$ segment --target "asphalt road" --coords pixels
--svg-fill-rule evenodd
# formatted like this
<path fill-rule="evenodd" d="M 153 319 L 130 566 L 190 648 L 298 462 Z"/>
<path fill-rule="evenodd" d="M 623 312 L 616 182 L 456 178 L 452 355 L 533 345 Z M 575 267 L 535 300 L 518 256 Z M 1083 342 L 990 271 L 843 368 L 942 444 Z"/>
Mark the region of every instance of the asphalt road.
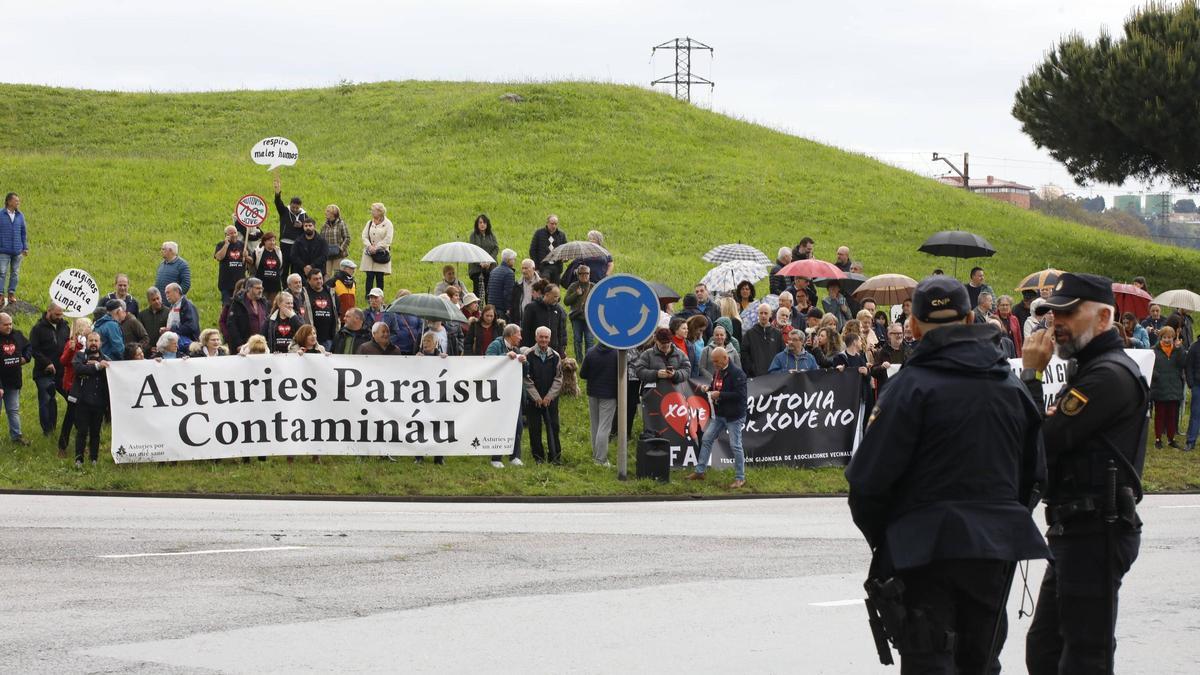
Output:
<path fill-rule="evenodd" d="M 383 503 L 0 496 L 0 672 L 209 673 L 391 672 L 633 673 L 706 672 L 853 673 L 899 672 L 878 666 L 859 597 L 868 555 L 841 499 L 813 499 L 585 504 L 499 504 Z M 1142 550 L 1122 593 L 1117 666 L 1121 672 L 1192 673 L 1200 659 L 1200 587 L 1195 582 L 1200 536 L 1200 496 L 1149 497 L 1141 508 L 1146 525 Z M 1012 629 L 1002 658 L 1007 672 L 1023 672 L 1023 639 L 1029 620 L 1015 621 L 1019 583 L 1010 602 Z M 1030 583 L 1035 592 L 1042 566 L 1033 564 Z"/>

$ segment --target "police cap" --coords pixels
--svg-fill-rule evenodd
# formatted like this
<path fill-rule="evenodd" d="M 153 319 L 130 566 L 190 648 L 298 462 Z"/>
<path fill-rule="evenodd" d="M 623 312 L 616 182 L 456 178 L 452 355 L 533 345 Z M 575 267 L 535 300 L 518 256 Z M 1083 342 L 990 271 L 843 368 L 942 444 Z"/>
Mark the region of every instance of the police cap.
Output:
<path fill-rule="evenodd" d="M 934 275 L 924 279 L 917 285 L 912 298 L 912 310 L 914 318 L 924 323 L 938 324 L 949 323 L 963 319 L 971 313 L 971 306 L 967 291 L 963 284 L 955 279 L 944 275 Z"/>
<path fill-rule="evenodd" d="M 1092 301 L 1108 305 L 1115 305 L 1115 299 L 1110 278 L 1098 275 L 1065 273 L 1060 276 L 1051 296 L 1033 312 L 1039 317 L 1049 311 L 1071 311 L 1083 301 Z"/>

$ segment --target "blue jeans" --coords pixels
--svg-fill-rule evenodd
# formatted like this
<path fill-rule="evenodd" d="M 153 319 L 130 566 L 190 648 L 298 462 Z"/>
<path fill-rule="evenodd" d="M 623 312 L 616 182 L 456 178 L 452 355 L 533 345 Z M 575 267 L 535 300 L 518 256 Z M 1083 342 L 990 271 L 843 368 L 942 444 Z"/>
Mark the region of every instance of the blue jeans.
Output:
<path fill-rule="evenodd" d="M 745 418 L 730 421 L 715 415 L 710 418 L 707 428 L 703 436 L 696 472 L 702 475 L 707 469 L 711 454 L 712 445 L 723 430 L 728 430 L 731 446 L 734 454 L 735 474 L 736 480 L 745 480 L 745 457 L 742 442 L 742 434 L 745 422 Z"/>
<path fill-rule="evenodd" d="M 3 398 L 9 426 L 10 436 L 13 440 L 22 437 L 20 413 L 19 408 L 21 389 L 5 389 Z"/>
<path fill-rule="evenodd" d="M 582 363 L 585 355 L 593 346 L 595 342 L 595 338 L 587 326 L 586 319 L 582 317 L 570 319 L 572 328 L 574 347 L 577 361 Z"/>
<path fill-rule="evenodd" d="M 22 257 L 20 254 L 0 254 L 0 292 L 15 293 L 18 281 L 19 273 Z M 5 289 L 6 277 L 7 279 L 7 289 Z"/>
<path fill-rule="evenodd" d="M 39 410 L 39 420 L 43 433 L 49 434 L 57 428 L 57 389 L 54 378 L 50 376 L 40 376 L 33 379 L 37 390 L 37 394 Z"/>
<path fill-rule="evenodd" d="M 1191 388 L 1192 396 L 1189 411 L 1189 421 L 1187 429 L 1186 442 L 1186 446 L 1191 446 L 1195 445 L 1200 434 L 1200 404 L 1197 399 L 1200 397 L 1200 386 L 1196 386 Z"/>

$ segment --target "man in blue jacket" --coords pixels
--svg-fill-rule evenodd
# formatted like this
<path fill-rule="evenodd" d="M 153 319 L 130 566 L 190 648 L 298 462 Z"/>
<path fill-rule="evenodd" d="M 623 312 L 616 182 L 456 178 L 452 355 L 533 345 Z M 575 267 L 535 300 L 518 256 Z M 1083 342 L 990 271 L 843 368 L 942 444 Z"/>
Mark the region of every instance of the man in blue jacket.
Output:
<path fill-rule="evenodd" d="M 806 350 L 804 345 L 805 337 L 805 331 L 793 329 L 789 334 L 787 348 L 780 352 L 773 358 L 768 371 L 770 373 L 780 372 L 795 373 L 802 371 L 818 369 L 818 365 L 814 356 Z"/>
<path fill-rule="evenodd" d="M 5 305 L 15 302 L 15 290 L 17 286 L 20 265 L 24 256 L 28 254 L 28 245 L 24 213 L 19 210 L 20 198 L 16 193 L 11 192 L 6 195 L 4 209 L 0 211 L 0 297 Z"/>
<path fill-rule="evenodd" d="M 501 263 L 490 273 L 488 282 L 487 295 L 488 302 L 495 307 L 497 317 L 507 317 L 511 318 L 510 311 L 511 298 L 515 280 L 514 266 L 516 261 L 516 252 L 510 249 L 504 249 L 501 253 Z M 517 324 L 521 320 L 519 315 L 518 314 Z"/>
<path fill-rule="evenodd" d="M 124 304 L 119 300 L 112 299 L 107 301 L 104 307 L 106 314 L 96 321 L 92 329 L 102 336 L 101 352 L 105 360 L 114 361 L 124 360 L 125 343 L 120 323 L 125 317 L 126 310 Z M 157 335 L 152 338 L 157 341 Z M 71 384 L 67 384 L 68 390 Z"/>
<path fill-rule="evenodd" d="M 722 431 L 728 430 L 735 466 L 735 479 L 730 485 L 730 489 L 739 489 L 745 486 L 745 458 L 742 440 L 747 404 L 747 379 L 745 373 L 735 365 L 731 364 L 728 354 L 722 346 L 711 351 L 712 363 L 715 371 L 712 384 L 704 387 L 711 404 L 712 412 L 702 440 L 700 454 L 695 471 L 686 477 L 687 480 L 704 480 L 711 454 L 712 446 Z"/>

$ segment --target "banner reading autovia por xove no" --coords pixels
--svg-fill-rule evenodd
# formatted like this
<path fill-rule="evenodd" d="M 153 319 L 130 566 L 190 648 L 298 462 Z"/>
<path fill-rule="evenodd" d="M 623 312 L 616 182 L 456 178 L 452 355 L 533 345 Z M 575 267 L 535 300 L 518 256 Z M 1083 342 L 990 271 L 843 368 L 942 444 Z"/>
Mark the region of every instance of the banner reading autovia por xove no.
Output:
<path fill-rule="evenodd" d="M 861 385 L 859 374 L 833 371 L 808 371 L 799 373 L 777 373 L 749 379 L 747 413 L 743 442 L 747 465 L 776 465 L 805 467 L 842 466 L 848 463 L 859 437 Z M 701 439 L 712 411 L 698 381 L 687 381 L 678 385 L 664 383 L 643 391 L 642 404 L 646 429 L 668 440 L 672 467 L 693 466 L 697 463 Z M 710 466 L 731 469 L 733 461 L 727 433 L 723 433 L 714 445 Z"/>
<path fill-rule="evenodd" d="M 209 459 L 262 455 L 326 454 L 331 455 L 490 455 L 511 453 L 522 394 L 522 365 L 505 357 L 334 356 L 282 354 L 181 360 L 116 362 L 107 370 L 112 412 L 112 452 L 116 463 Z"/>

